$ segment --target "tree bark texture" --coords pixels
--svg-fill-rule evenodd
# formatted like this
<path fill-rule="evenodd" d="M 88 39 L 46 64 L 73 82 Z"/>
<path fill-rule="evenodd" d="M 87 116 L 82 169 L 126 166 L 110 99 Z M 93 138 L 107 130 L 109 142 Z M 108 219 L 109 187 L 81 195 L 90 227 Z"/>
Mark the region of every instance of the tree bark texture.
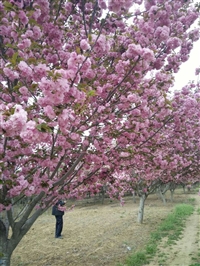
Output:
<path fill-rule="evenodd" d="M 145 201 L 147 197 L 145 194 L 142 194 L 140 197 L 139 209 L 138 214 L 138 223 L 142 223 L 143 222 L 144 212 L 144 207 Z"/>

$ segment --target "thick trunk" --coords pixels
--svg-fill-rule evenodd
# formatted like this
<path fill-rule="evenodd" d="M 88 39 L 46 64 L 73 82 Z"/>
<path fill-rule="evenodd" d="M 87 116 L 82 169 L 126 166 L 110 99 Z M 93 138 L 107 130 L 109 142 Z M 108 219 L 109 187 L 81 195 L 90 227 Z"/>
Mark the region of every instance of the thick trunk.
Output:
<path fill-rule="evenodd" d="M 2 213 L 0 219 L 0 266 L 10 266 L 10 262 L 12 251 L 10 250 L 8 250 L 9 243 L 8 234 L 8 230 L 9 226 L 7 217 L 5 213 Z"/>
<path fill-rule="evenodd" d="M 40 201 L 44 194 L 42 191 L 41 194 L 36 196 L 32 201 L 28 203 L 26 210 L 24 212 L 17 221 L 13 218 L 13 214 L 12 209 L 4 212 L 6 213 L 1 214 L 0 219 L 0 266 L 10 266 L 11 256 L 13 252 L 24 236 L 29 230 L 38 217 L 48 208 L 42 209 L 37 209 L 31 216 L 31 213 L 33 210 L 36 204 Z M 9 228 L 12 228 L 12 234 L 9 234 Z"/>
<path fill-rule="evenodd" d="M 139 210 L 138 213 L 138 223 L 142 223 L 143 222 L 144 212 L 144 207 L 145 201 L 147 197 L 147 195 L 143 194 L 140 196 Z"/>
<path fill-rule="evenodd" d="M 11 254 L 10 254 L 2 253 L 4 254 L 0 254 L 0 266 L 10 266 Z"/>
<path fill-rule="evenodd" d="M 24 236 L 29 230 L 35 221 L 43 212 L 42 210 L 37 210 L 33 215 L 24 222 L 21 225 L 20 221 L 14 223 L 14 226 L 12 226 L 12 234 L 10 238 L 8 238 L 7 231 L 8 231 L 4 222 L 1 218 L 0 221 L 0 266 L 10 266 L 11 256 L 13 252 L 21 240 Z"/>

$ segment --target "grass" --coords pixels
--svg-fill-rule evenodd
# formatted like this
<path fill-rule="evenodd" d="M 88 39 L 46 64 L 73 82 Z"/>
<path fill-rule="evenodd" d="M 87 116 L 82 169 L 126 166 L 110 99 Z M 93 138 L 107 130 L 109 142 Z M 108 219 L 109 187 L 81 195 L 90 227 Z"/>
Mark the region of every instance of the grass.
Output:
<path fill-rule="evenodd" d="M 189 198 L 188 201 L 190 203 L 194 203 L 195 202 L 195 198 Z"/>
<path fill-rule="evenodd" d="M 129 266 L 127 265 L 132 265 L 136 266 L 143 265 L 143 264 L 148 262 L 147 257 L 145 252 L 137 252 L 137 253 L 130 256 L 127 260 L 126 265 Z"/>
<path fill-rule="evenodd" d="M 195 257 L 191 259 L 195 261 L 197 262 L 193 262 L 195 263 L 188 265 L 191 266 L 200 266 L 200 252 L 197 254 L 198 258 Z"/>
<path fill-rule="evenodd" d="M 150 238 L 150 239 L 145 247 L 143 251 L 137 252 L 129 256 L 126 261 L 125 264 L 121 264 L 118 266 L 141 266 L 145 264 L 148 264 L 150 258 L 154 258 L 153 257 L 156 253 L 158 245 L 159 242 L 162 238 L 167 237 L 167 244 L 169 245 L 174 243 L 174 241 L 178 240 L 180 237 L 182 233 L 185 223 L 186 218 L 193 213 L 194 209 L 195 208 L 191 205 L 187 204 L 180 204 L 175 207 L 175 208 L 172 213 L 169 214 L 166 218 L 160 225 L 155 232 L 151 233 Z M 193 266 L 200 266 L 199 264 L 193 264 L 195 265 L 190 265 Z"/>

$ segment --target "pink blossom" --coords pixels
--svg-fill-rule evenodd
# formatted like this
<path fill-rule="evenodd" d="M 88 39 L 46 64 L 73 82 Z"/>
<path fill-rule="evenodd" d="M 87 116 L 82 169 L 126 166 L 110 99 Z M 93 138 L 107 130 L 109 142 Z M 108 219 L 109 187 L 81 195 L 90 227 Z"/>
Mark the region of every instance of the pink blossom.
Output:
<path fill-rule="evenodd" d="M 15 105 L 15 109 L 14 114 L 10 115 L 7 120 L 5 120 L 3 115 L 1 114 L 0 113 L 1 126 L 8 136 L 12 136 L 20 134 L 20 133 L 24 128 L 26 124 L 27 118 L 27 112 L 23 110 L 22 106 L 20 105 Z"/>
<path fill-rule="evenodd" d="M 33 36 L 33 31 L 31 30 L 27 30 L 24 35 L 20 36 L 23 38 L 32 38 Z"/>
<path fill-rule="evenodd" d="M 121 11 L 122 8 L 127 11 L 128 11 L 128 9 L 132 6 L 133 2 L 133 0 L 108 0 L 108 9 L 112 11 L 117 13 Z"/>
<path fill-rule="evenodd" d="M 70 57 L 67 62 L 68 66 L 69 69 L 73 69 L 77 70 L 77 54 L 74 52 L 73 51 L 70 55 Z"/>
<path fill-rule="evenodd" d="M 50 119 L 54 119 L 56 116 L 56 115 L 52 107 L 53 106 L 47 105 L 48 106 L 44 107 L 44 111 L 46 114 Z"/>
<path fill-rule="evenodd" d="M 0 203 L 0 212 L 3 212 L 5 210 L 5 206 L 4 205 Z"/>
<path fill-rule="evenodd" d="M 142 54 L 142 58 L 147 62 L 154 62 L 155 61 L 155 57 L 153 51 L 148 48 L 143 48 Z"/>
<path fill-rule="evenodd" d="M 121 152 L 120 154 L 120 158 L 121 157 L 125 158 L 130 156 L 130 153 L 126 152 Z"/>
<path fill-rule="evenodd" d="M 155 38 L 158 38 L 163 41 L 168 39 L 169 38 L 169 34 L 170 30 L 167 26 L 162 26 L 164 27 L 157 27 L 157 29 L 156 29 L 154 34 Z"/>
<path fill-rule="evenodd" d="M 19 76 L 18 72 L 14 71 L 11 69 L 7 67 L 6 67 L 2 69 L 4 70 L 3 71 L 6 76 L 12 81 L 14 81 L 14 80 L 19 78 Z"/>
<path fill-rule="evenodd" d="M 125 52 L 127 53 L 125 53 L 128 58 L 134 58 L 134 57 L 142 54 L 142 48 L 141 46 L 137 44 L 138 45 L 134 44 L 130 44 L 128 47 L 127 51 Z"/>
<path fill-rule="evenodd" d="M 23 10 L 20 10 L 18 14 L 20 20 L 23 25 L 25 26 L 28 22 L 29 21 L 28 18 Z M 23 2 L 22 0 L 21 2 Z"/>
<path fill-rule="evenodd" d="M 105 52 L 104 53 L 109 51 L 110 49 L 110 44 L 108 40 L 107 40 L 105 35 L 101 34 L 100 36 L 92 35 L 92 39 L 95 44 L 94 48 L 93 48 L 96 53 L 101 53 Z"/>
<path fill-rule="evenodd" d="M 200 73 L 200 67 L 198 68 L 196 68 L 195 71 L 195 75 L 199 75 Z"/>
<path fill-rule="evenodd" d="M 9 190 L 10 197 L 11 196 L 16 196 L 20 194 L 22 190 L 26 189 L 27 188 L 29 184 L 27 180 L 25 180 L 24 176 L 19 176 L 16 181 L 17 183 L 17 185 Z"/>
<path fill-rule="evenodd" d="M 103 111 L 104 111 L 105 107 L 103 106 L 99 106 L 97 112 L 100 113 Z"/>
<path fill-rule="evenodd" d="M 35 40 L 37 40 L 41 38 L 42 34 L 41 30 L 38 26 L 34 26 L 32 30 L 33 30 L 33 36 Z"/>
<path fill-rule="evenodd" d="M 24 141 L 30 143 L 28 142 L 32 142 L 36 140 L 37 140 L 36 127 L 36 123 L 35 121 L 31 121 L 31 120 L 27 122 L 24 129 L 23 130 L 20 134 L 20 136 Z"/>
<path fill-rule="evenodd" d="M 39 81 L 44 77 L 46 77 L 47 73 L 48 70 L 49 72 L 49 67 L 46 66 L 46 64 L 39 63 L 38 65 L 33 67 L 34 70 L 33 75 L 34 81 Z"/>
<path fill-rule="evenodd" d="M 101 9 L 107 9 L 107 5 L 105 0 L 98 0 L 98 4 Z"/>
<path fill-rule="evenodd" d="M 24 86 L 19 89 L 19 90 L 21 94 L 26 95 L 28 94 L 28 89 Z"/>
<path fill-rule="evenodd" d="M 18 63 L 18 67 L 20 70 L 22 75 L 26 77 L 31 76 L 32 76 L 32 69 L 28 66 L 26 62 L 22 61 L 20 61 L 19 65 Z"/>
<path fill-rule="evenodd" d="M 88 44 L 87 40 L 83 39 L 82 41 L 81 39 L 80 46 L 83 51 L 88 50 L 91 48 L 89 42 Z"/>
<path fill-rule="evenodd" d="M 193 29 L 190 33 L 189 35 L 190 39 L 194 42 L 194 41 L 198 41 L 199 39 L 200 33 L 198 27 L 197 29 Z"/>
<path fill-rule="evenodd" d="M 127 100 L 131 102 L 136 102 L 137 100 L 137 96 L 134 94 L 130 94 L 127 96 Z"/>
<path fill-rule="evenodd" d="M 22 50 L 27 48 L 31 46 L 31 42 L 30 39 L 26 38 L 27 39 L 24 39 L 17 45 L 19 49 L 21 49 Z"/>
<path fill-rule="evenodd" d="M 90 69 L 88 69 L 83 75 L 83 77 L 90 79 L 93 79 L 94 78 L 96 73 L 95 72 L 94 70 Z"/>
<path fill-rule="evenodd" d="M 71 133 L 71 136 L 70 134 L 71 139 L 75 141 L 79 139 L 80 137 L 80 135 L 76 133 Z"/>
<path fill-rule="evenodd" d="M 182 42 L 179 38 L 175 37 L 172 37 L 168 38 L 167 42 L 167 46 L 172 49 L 175 49 L 180 46 Z"/>
<path fill-rule="evenodd" d="M 67 210 L 66 206 L 64 206 L 58 205 L 58 209 L 61 211 L 66 211 Z"/>

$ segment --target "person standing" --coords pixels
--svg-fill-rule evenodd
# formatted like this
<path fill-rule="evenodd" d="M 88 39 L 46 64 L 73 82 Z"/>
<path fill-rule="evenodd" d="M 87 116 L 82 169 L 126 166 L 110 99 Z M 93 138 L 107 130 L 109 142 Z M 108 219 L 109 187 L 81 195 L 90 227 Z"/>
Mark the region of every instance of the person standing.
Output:
<path fill-rule="evenodd" d="M 52 208 L 52 215 L 54 215 L 56 219 L 55 234 L 55 238 L 62 238 L 61 234 L 62 232 L 63 226 L 63 222 L 64 208 L 65 202 L 61 200 L 59 200 Z"/>

